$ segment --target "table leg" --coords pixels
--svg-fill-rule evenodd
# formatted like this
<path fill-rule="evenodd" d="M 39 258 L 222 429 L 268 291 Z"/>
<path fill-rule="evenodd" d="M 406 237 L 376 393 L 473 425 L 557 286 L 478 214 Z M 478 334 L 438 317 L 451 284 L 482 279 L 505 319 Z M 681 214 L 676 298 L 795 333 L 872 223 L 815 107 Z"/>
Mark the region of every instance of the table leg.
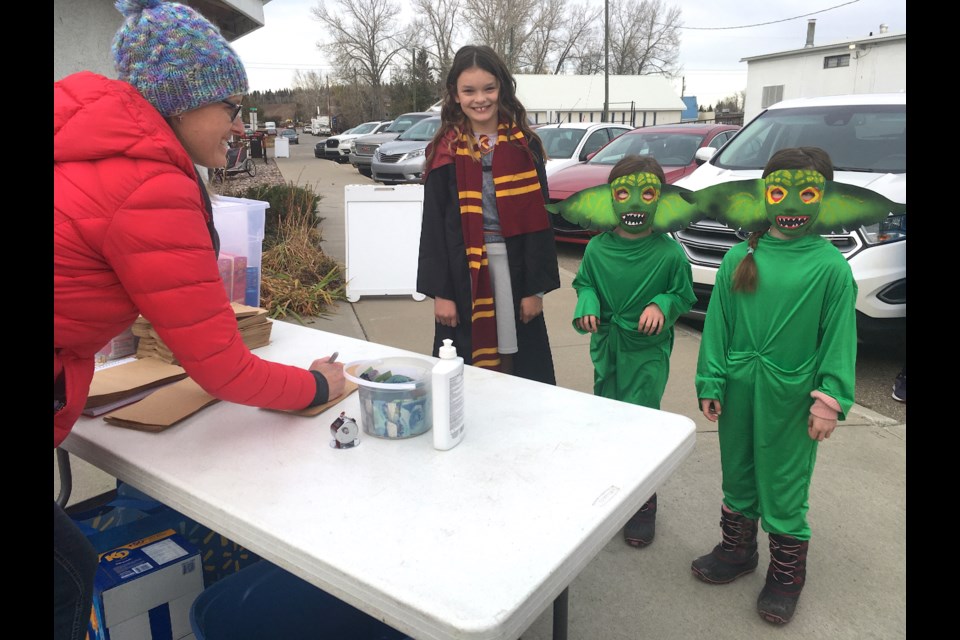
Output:
<path fill-rule="evenodd" d="M 65 508 L 72 491 L 72 476 L 69 455 L 67 451 L 58 447 L 56 453 L 60 483 L 60 490 L 56 502 L 61 508 Z"/>
<path fill-rule="evenodd" d="M 568 588 L 565 588 L 555 600 L 553 606 L 553 640 L 567 640 L 567 628 L 568 600 Z"/>

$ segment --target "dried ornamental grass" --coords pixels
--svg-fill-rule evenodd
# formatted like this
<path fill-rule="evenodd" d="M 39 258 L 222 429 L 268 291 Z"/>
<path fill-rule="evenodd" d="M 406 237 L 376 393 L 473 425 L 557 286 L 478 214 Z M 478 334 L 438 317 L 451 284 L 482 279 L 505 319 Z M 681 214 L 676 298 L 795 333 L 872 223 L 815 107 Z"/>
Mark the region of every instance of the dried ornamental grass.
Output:
<path fill-rule="evenodd" d="M 280 219 L 278 224 L 276 240 L 272 247 L 263 252 L 261 266 L 261 306 L 269 310 L 271 318 L 283 318 L 291 316 L 302 322 L 304 316 L 325 316 L 329 307 L 335 302 L 346 300 L 344 268 L 320 249 L 321 234 L 315 226 L 303 226 L 301 217 L 291 216 Z"/>

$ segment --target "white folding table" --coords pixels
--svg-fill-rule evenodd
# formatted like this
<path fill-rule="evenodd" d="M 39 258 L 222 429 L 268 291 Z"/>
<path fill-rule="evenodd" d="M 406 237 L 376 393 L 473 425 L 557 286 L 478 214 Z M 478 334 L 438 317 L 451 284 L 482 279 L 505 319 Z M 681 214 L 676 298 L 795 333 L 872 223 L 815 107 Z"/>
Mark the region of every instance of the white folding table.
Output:
<path fill-rule="evenodd" d="M 465 440 L 451 451 L 435 451 L 430 433 L 405 440 L 382 440 L 361 433 L 360 445 L 351 449 L 332 449 L 329 426 L 341 411 L 360 420 L 357 393 L 312 419 L 219 401 L 161 434 L 110 426 L 98 418 L 81 418 L 63 448 L 363 611 L 420 640 L 516 640 L 554 600 L 554 636 L 564 638 L 566 631 L 566 587 L 695 448 L 695 425 L 689 418 L 467 366 L 465 376 L 467 416 Z M 255 351 L 264 358 L 302 366 L 337 350 L 342 361 L 397 355 L 426 356 L 282 322 L 273 323 L 271 344 Z"/>

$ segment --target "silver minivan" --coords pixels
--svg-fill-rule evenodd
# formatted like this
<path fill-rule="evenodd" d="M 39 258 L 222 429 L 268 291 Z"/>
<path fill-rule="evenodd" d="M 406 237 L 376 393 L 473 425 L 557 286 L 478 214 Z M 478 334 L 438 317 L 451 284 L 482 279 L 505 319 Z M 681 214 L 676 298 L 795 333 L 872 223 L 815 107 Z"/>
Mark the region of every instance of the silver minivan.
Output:
<path fill-rule="evenodd" d="M 418 122 L 405 131 L 395 140 L 381 144 L 374 153 L 371 165 L 372 177 L 375 181 L 388 184 L 420 183 L 424 169 L 425 157 L 425 149 L 440 126 L 440 116 L 432 116 Z"/>

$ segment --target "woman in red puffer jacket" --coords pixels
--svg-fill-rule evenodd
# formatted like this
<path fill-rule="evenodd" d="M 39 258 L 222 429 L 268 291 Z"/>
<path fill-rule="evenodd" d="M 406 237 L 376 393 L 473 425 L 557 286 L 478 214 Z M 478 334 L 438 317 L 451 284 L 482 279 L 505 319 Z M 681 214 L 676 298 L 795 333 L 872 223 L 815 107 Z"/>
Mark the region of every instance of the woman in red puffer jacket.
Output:
<path fill-rule="evenodd" d="M 244 133 L 239 110 L 249 84 L 242 63 L 218 30 L 192 8 L 159 0 L 118 0 L 115 5 L 127 19 L 116 34 L 112 49 L 119 81 L 84 71 L 54 82 L 54 447 L 68 435 L 86 403 L 96 352 L 143 314 L 192 379 L 210 394 L 222 400 L 263 408 L 296 410 L 319 404 L 343 393 L 343 365 L 319 358 L 307 369 L 265 361 L 252 354 L 243 342 L 216 265 L 218 244 L 209 198 L 195 167 L 225 167 L 228 138 Z M 55 638 L 83 638 L 92 598 L 96 554 L 56 502 L 54 506 Z"/>

